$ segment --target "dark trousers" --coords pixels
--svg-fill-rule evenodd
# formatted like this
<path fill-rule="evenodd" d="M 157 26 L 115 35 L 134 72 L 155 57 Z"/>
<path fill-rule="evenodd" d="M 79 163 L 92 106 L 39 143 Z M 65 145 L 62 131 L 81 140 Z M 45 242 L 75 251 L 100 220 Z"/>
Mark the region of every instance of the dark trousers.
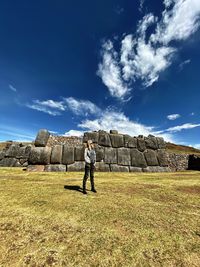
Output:
<path fill-rule="evenodd" d="M 85 166 L 85 173 L 83 179 L 83 191 L 87 190 L 86 189 L 86 183 L 89 176 L 90 174 L 91 189 L 93 190 L 95 188 L 94 185 L 94 173 L 95 167 L 93 163 L 86 163 Z"/>

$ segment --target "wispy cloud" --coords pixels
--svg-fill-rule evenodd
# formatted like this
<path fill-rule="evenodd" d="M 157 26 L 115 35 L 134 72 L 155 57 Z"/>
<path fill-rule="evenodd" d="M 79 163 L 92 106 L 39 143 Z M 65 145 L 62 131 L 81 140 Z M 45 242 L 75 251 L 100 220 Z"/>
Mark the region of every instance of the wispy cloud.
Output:
<path fill-rule="evenodd" d="M 172 127 L 169 128 L 161 132 L 168 132 L 170 133 L 179 132 L 183 130 L 192 129 L 198 127 L 200 127 L 200 124 L 186 123 L 184 124 Z"/>
<path fill-rule="evenodd" d="M 176 119 L 181 117 L 181 115 L 179 114 L 171 114 L 167 116 L 167 119 L 172 120 L 176 120 Z"/>
<path fill-rule="evenodd" d="M 9 89 L 13 91 L 13 92 L 17 92 L 17 90 L 13 85 L 9 84 Z"/>
<path fill-rule="evenodd" d="M 51 100 L 42 101 L 38 100 L 33 100 L 31 104 L 26 104 L 26 107 L 31 108 L 31 109 L 46 113 L 52 116 L 56 116 L 61 115 L 61 112 L 59 111 L 63 111 L 65 110 L 63 105 L 62 102 L 59 102 Z"/>
<path fill-rule="evenodd" d="M 76 136 L 80 137 L 83 136 L 84 132 L 85 131 L 74 130 L 70 130 L 63 135 L 65 136 Z"/>
<path fill-rule="evenodd" d="M 165 0 L 164 3 L 165 8 L 163 12 L 160 21 L 154 14 L 150 13 L 144 16 L 138 24 L 137 30 L 135 34 L 129 34 L 124 36 L 121 42 L 121 46 L 120 50 L 116 51 L 114 44 L 111 40 L 105 41 L 102 47 L 102 60 L 99 64 L 97 73 L 101 78 L 112 96 L 122 99 L 129 93 L 133 86 L 134 82 L 141 81 L 144 87 L 148 87 L 158 80 L 161 72 L 162 72 L 171 65 L 175 52 L 177 52 L 177 48 L 173 43 L 185 40 L 193 34 L 199 28 L 200 4 L 200 0 Z M 149 29 L 152 32 L 149 34 Z"/>
<path fill-rule="evenodd" d="M 24 129 L 17 128 L 13 126 L 13 127 L 5 125 L 1 125 L 0 128 L 1 140 L 4 141 L 5 141 L 4 135 L 5 137 L 6 135 L 6 141 L 9 138 L 14 141 L 32 141 L 36 138 L 35 137 L 33 133 L 29 133 L 29 131 Z"/>
<path fill-rule="evenodd" d="M 76 99 L 72 97 L 67 97 L 69 98 L 64 98 L 64 105 L 66 105 L 66 108 L 70 109 L 74 114 L 79 115 L 86 116 L 90 114 L 96 114 L 100 113 L 100 110 L 95 104 L 88 100 L 84 100 Z"/>
<path fill-rule="evenodd" d="M 186 60 L 179 64 L 179 71 L 182 71 L 185 65 L 189 64 L 191 61 L 189 58 L 188 60 Z"/>

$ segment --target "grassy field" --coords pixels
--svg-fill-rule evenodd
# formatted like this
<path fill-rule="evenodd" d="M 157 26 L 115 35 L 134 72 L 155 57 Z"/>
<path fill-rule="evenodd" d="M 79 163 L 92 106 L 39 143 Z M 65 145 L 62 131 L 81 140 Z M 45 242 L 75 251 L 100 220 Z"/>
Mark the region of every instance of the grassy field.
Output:
<path fill-rule="evenodd" d="M 0 267 L 8 267 L 29 266 L 33 267 L 52 266 L 106 266 L 128 266 L 132 267 L 137 266 L 179 266 L 183 267 L 200 266 L 200 172 L 189 172 L 153 174 L 146 173 L 142 174 L 124 173 L 96 173 L 95 179 L 97 194 L 88 191 L 88 195 L 83 195 L 79 187 L 82 183 L 82 173 L 29 173 L 16 168 L 0 168 Z"/>

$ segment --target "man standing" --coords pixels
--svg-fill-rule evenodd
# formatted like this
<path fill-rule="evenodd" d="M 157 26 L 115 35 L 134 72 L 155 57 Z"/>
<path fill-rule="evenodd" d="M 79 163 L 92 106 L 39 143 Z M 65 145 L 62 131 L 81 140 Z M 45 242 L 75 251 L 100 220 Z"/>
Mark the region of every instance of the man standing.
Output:
<path fill-rule="evenodd" d="M 96 193 L 97 191 L 95 190 L 94 181 L 94 174 L 96 159 L 96 154 L 94 148 L 94 144 L 93 146 L 92 140 L 88 140 L 87 143 L 87 147 L 86 147 L 84 152 L 85 164 L 85 173 L 83 179 L 83 194 L 87 194 L 86 189 L 86 183 L 89 176 L 90 173 L 91 191 L 92 191 Z"/>

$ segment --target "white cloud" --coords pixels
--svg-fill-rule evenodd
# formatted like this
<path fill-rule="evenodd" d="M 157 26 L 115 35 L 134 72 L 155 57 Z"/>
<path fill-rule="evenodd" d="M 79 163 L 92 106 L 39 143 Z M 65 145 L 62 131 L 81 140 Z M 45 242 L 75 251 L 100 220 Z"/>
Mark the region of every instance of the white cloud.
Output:
<path fill-rule="evenodd" d="M 122 98 L 123 99 L 125 95 L 127 95 L 130 90 L 123 80 L 122 80 L 120 67 L 118 63 L 117 57 L 117 53 L 115 51 L 113 47 L 113 43 L 110 41 L 108 41 L 104 43 L 102 53 L 102 63 L 99 64 L 98 68 L 97 75 L 101 77 L 103 82 L 108 88 L 111 95 L 118 98 Z"/>
<path fill-rule="evenodd" d="M 9 84 L 10 91 L 11 89 L 13 92 L 17 92 L 17 90 L 13 85 Z"/>
<path fill-rule="evenodd" d="M 101 78 L 103 82 L 107 87 L 112 96 L 123 99 L 130 91 L 132 87 L 132 84 L 138 80 L 146 87 L 150 86 L 159 79 L 160 73 L 171 65 L 174 55 L 177 49 L 171 41 L 182 41 L 188 38 L 199 28 L 200 6 L 200 0 L 165 0 L 164 3 L 165 7 L 160 20 L 151 13 L 145 15 L 141 21 L 139 21 L 136 34 L 129 34 L 124 36 L 121 42 L 121 47 L 119 52 L 116 51 L 112 42 L 108 41 L 105 42 L 102 49 L 102 61 L 98 67 L 98 74 Z M 146 33 L 151 25 L 151 33 Z M 185 62 L 187 65 L 189 62 Z"/>
<path fill-rule="evenodd" d="M 200 149 L 200 144 L 196 144 L 192 146 L 195 147 L 193 148 Z"/>
<path fill-rule="evenodd" d="M 65 103 L 66 105 L 74 114 L 79 115 L 87 116 L 89 114 L 97 114 L 101 111 L 100 110 L 95 104 L 88 100 L 78 100 L 72 97 L 68 97 L 70 98 L 64 98 Z"/>
<path fill-rule="evenodd" d="M 189 58 L 188 60 L 186 60 L 179 64 L 179 70 L 182 71 L 185 65 L 189 64 L 191 61 Z"/>
<path fill-rule="evenodd" d="M 38 100 L 34 100 L 33 99 L 32 104 L 26 104 L 26 107 L 39 111 L 46 113 L 53 116 L 61 115 L 61 113 L 62 112 L 59 112 L 64 110 L 64 107 L 61 102 L 58 102 L 51 100 L 42 101 Z"/>
<path fill-rule="evenodd" d="M 198 127 L 200 127 L 200 124 L 185 123 L 185 124 L 180 125 L 172 127 L 169 128 L 163 131 L 164 132 L 168 132 L 170 133 L 177 132 L 188 129 L 192 129 Z"/>
<path fill-rule="evenodd" d="M 181 117 L 181 115 L 179 114 L 171 114 L 166 117 L 170 120 L 176 120 L 176 119 Z"/>
<path fill-rule="evenodd" d="M 82 137 L 84 133 L 83 131 L 75 130 L 70 130 L 63 135 L 65 136 L 73 136 Z"/>
<path fill-rule="evenodd" d="M 103 130 L 108 131 L 111 129 L 117 129 L 120 133 L 127 134 L 134 136 L 142 135 L 147 136 L 150 134 L 163 137 L 165 140 L 173 142 L 173 137 L 171 134 L 165 133 L 157 134 L 155 127 L 151 126 L 147 126 L 145 125 L 131 120 L 126 116 L 123 113 L 114 111 L 106 110 L 106 111 L 102 113 L 100 117 L 93 120 L 89 120 L 89 119 L 84 120 L 77 126 L 79 127 L 85 131 L 85 130 L 90 131 L 94 131 Z"/>

